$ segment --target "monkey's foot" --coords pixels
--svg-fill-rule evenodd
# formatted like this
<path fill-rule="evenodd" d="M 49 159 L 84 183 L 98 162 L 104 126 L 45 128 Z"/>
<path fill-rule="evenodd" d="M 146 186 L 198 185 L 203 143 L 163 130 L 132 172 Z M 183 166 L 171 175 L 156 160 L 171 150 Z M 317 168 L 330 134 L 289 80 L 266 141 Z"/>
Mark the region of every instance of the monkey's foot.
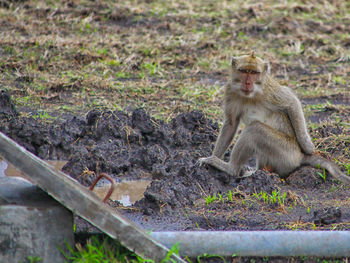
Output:
<path fill-rule="evenodd" d="M 218 157 L 212 156 L 209 157 L 207 157 L 199 158 L 195 164 L 197 166 L 202 166 L 203 164 L 207 164 L 212 165 L 214 161 L 213 160 Z"/>
<path fill-rule="evenodd" d="M 308 138 L 303 138 L 302 142 L 304 142 L 301 145 L 302 151 L 306 154 L 310 155 L 314 154 L 315 150 L 315 147 L 311 140 Z"/>
<path fill-rule="evenodd" d="M 241 170 L 240 174 L 242 175 L 239 177 L 243 178 L 252 176 L 257 170 L 256 168 L 248 166 L 244 166 Z"/>
<path fill-rule="evenodd" d="M 196 164 L 197 165 L 202 166 L 200 165 L 206 164 L 210 165 L 232 176 L 234 175 L 234 171 L 233 167 L 230 166 L 229 163 L 227 163 L 215 156 L 211 156 L 209 157 L 203 158 L 199 158 Z"/>

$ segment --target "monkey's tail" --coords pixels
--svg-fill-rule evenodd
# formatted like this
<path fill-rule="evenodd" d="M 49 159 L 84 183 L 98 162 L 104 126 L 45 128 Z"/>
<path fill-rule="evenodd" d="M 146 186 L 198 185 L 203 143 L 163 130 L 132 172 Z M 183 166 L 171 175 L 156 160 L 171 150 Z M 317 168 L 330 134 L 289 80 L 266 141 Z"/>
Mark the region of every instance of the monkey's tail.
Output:
<path fill-rule="evenodd" d="M 312 155 L 304 155 L 302 162 L 302 165 L 309 165 L 316 168 L 326 169 L 328 172 L 330 174 L 337 179 L 346 184 L 350 184 L 350 176 L 345 175 L 338 167 L 336 164 L 328 160 L 314 154 Z"/>

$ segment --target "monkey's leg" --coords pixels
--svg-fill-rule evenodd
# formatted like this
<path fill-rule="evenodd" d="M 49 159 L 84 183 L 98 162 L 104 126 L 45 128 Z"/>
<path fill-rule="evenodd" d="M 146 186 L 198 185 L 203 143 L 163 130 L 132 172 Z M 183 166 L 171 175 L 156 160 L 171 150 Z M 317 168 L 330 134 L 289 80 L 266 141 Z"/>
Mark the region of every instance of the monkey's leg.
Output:
<path fill-rule="evenodd" d="M 250 157 L 255 157 L 256 143 L 251 140 L 252 135 L 250 131 L 252 128 L 252 133 L 254 130 L 254 126 L 248 126 L 242 133 L 235 145 L 231 153 L 230 161 L 226 162 L 214 155 L 206 158 L 200 158 L 197 163 L 201 165 L 204 164 L 208 164 L 235 177 L 240 177 L 245 163 L 247 162 Z M 258 160 L 256 160 L 257 164 L 255 169 L 247 169 L 243 172 L 242 177 L 246 177 L 251 175 L 257 170 L 259 166 L 258 164 Z"/>
<path fill-rule="evenodd" d="M 251 137 L 252 137 L 249 133 L 248 126 L 242 133 L 241 135 L 234 146 L 231 153 L 230 160 L 228 164 L 231 168 L 233 172 L 234 176 L 240 177 L 238 176 L 246 177 L 250 176 L 257 170 L 259 166 L 258 161 L 259 163 L 259 160 L 256 155 L 256 148 L 254 144 L 256 144 L 251 142 Z M 251 157 L 255 157 L 257 165 L 256 164 L 256 169 L 246 170 L 248 169 L 243 169 L 245 164 Z"/>
<path fill-rule="evenodd" d="M 229 165 L 233 171 L 233 174 L 239 176 L 242 169 L 250 157 L 255 157 L 258 164 L 258 168 L 262 168 L 267 165 L 271 167 L 275 171 L 282 176 L 288 175 L 292 171 L 300 165 L 303 155 L 297 142 L 286 135 L 258 121 L 254 121 L 244 129 L 241 135 L 235 145 L 232 151 L 229 163 Z"/>

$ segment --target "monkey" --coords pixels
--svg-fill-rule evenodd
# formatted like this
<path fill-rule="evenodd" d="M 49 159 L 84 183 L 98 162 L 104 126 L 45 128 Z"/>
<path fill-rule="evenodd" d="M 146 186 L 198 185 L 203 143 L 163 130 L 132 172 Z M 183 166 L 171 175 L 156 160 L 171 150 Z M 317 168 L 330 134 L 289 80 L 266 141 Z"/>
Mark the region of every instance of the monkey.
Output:
<path fill-rule="evenodd" d="M 282 178 L 286 178 L 291 173 L 301 166 L 309 165 L 316 168 L 326 169 L 332 176 L 346 184 L 350 184 L 350 176 L 346 176 L 334 163 L 315 154 L 315 147 L 307 130 L 306 121 L 302 109 L 301 102 L 290 88 L 281 85 L 271 76 L 269 62 L 257 57 L 253 51 L 249 54 L 231 58 L 231 76 L 225 88 L 224 99 L 224 121 L 211 156 L 197 159 L 199 165 L 208 164 L 234 177 L 242 177 L 251 176 L 256 170 L 268 167 Z M 241 122 L 245 123 L 245 127 L 238 138 L 233 148 L 228 162 L 222 161 L 222 157 L 231 143 Z M 257 166 L 251 171 L 244 165 L 250 158 L 254 158 Z"/>

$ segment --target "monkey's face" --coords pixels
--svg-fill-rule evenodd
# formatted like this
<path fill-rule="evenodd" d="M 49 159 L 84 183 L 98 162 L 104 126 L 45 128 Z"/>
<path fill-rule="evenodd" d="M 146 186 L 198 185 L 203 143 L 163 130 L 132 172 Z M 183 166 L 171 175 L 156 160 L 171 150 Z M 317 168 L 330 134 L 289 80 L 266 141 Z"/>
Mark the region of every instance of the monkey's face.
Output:
<path fill-rule="evenodd" d="M 243 69 L 239 69 L 238 72 L 239 78 L 241 82 L 241 84 L 240 93 L 247 97 L 253 97 L 255 94 L 260 88 L 259 81 L 260 77 L 260 73 L 255 71 Z"/>
<path fill-rule="evenodd" d="M 263 93 L 262 81 L 264 73 L 260 73 L 260 72 L 254 70 L 250 70 L 242 68 L 238 68 L 240 69 L 232 69 L 232 83 L 231 87 L 235 93 L 239 94 L 240 96 L 248 98 L 252 98 L 259 94 Z"/>
<path fill-rule="evenodd" d="M 244 97 L 252 98 L 259 94 L 263 93 L 262 82 L 263 78 L 266 73 L 266 64 L 262 59 L 258 58 L 252 53 L 251 55 L 247 55 L 239 57 L 232 58 L 232 87 L 235 92 Z"/>

